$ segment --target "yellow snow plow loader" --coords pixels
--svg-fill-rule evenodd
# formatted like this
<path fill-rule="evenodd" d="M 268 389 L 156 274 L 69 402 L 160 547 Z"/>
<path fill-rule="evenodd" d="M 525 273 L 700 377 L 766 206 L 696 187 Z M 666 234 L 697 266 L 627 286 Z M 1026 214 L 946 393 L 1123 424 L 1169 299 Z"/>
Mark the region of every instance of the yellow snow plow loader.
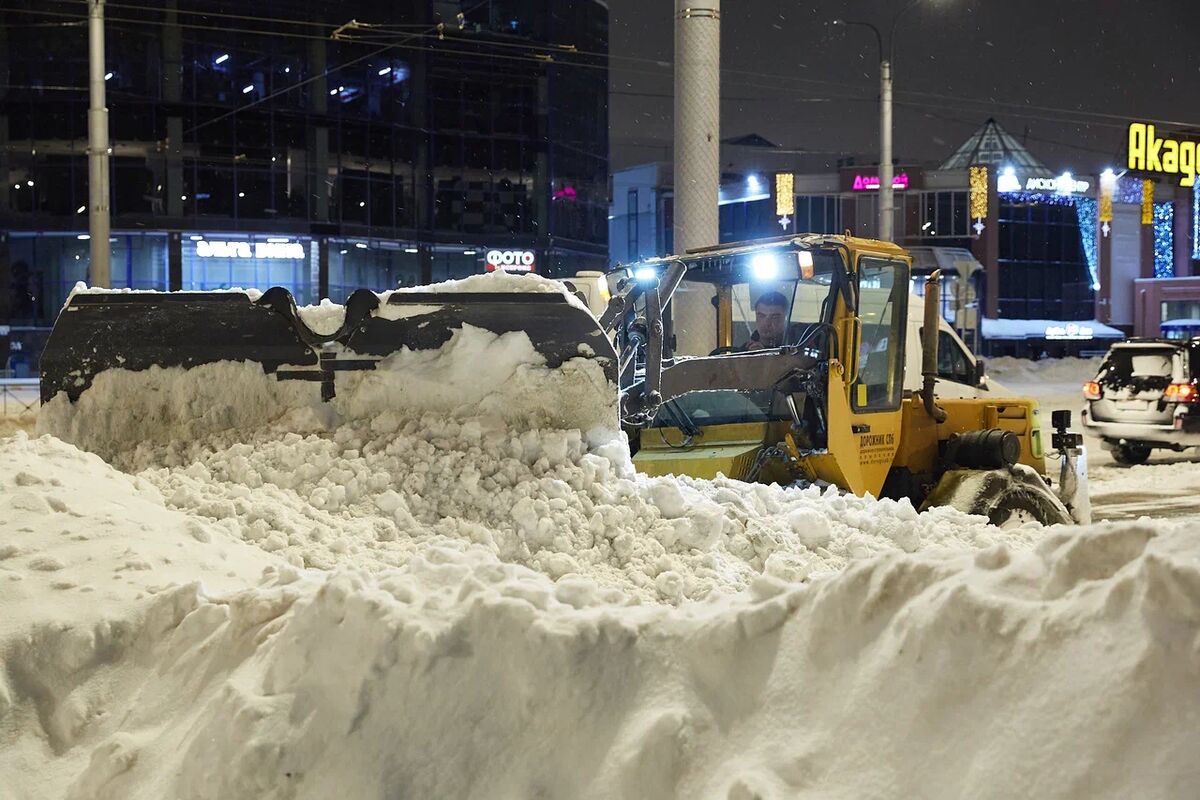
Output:
<path fill-rule="evenodd" d="M 607 414 L 627 431 L 636 466 L 646 474 L 724 475 L 748 481 L 828 485 L 857 494 L 910 499 L 917 508 L 946 504 L 1002 524 L 1032 519 L 1046 524 L 1087 520 L 1085 459 L 1078 436 L 1067 431 L 1070 419 L 1056 419 L 1052 445 L 1063 461 L 1057 476 L 1049 477 L 1037 403 L 1027 398 L 937 397 L 938 336 L 919 333 L 939 327 L 937 275 L 927 284 L 923 328 L 908 324 L 911 258 L 896 245 L 844 236 L 804 235 L 707 249 L 640 263 L 604 283 L 607 304 L 598 319 L 571 288 L 535 277 L 470 283 L 504 291 L 356 291 L 330 320 L 315 319 L 285 291 L 141 293 L 94 290 L 74 293 L 59 316 L 42 358 L 42 398 L 49 431 L 103 454 L 168 431 L 172 440 L 278 421 L 290 410 L 343 421 L 420 403 L 432 414 L 471 395 L 492 400 L 491 412 L 523 426 L 586 427 Z M 532 383 L 525 374 L 490 367 L 515 353 L 542 371 L 565 378 Z M 908 347 L 922 351 L 921 381 L 904 374 Z M 438 354 L 457 346 L 469 369 L 447 369 Z"/>
<path fill-rule="evenodd" d="M 1055 413 L 1052 447 L 1062 463 L 1053 479 L 1047 473 L 1047 454 L 1036 401 L 1017 397 L 938 397 L 938 335 L 940 303 L 938 274 L 926 281 L 922 325 L 908 324 L 911 258 L 900 246 L 845 236 L 810 235 L 710 248 L 631 265 L 629 281 L 642 289 L 618 294 L 607 315 L 626 314 L 622 369 L 622 412 L 639 470 L 648 474 L 725 475 L 749 481 L 829 484 L 857 494 L 910 499 L 917 508 L 946 504 L 1005 525 L 1032 519 L 1045 524 L 1091 521 L 1086 489 L 1086 458 L 1079 435 L 1069 432 L 1070 412 Z M 921 376 L 905 376 L 906 347 L 921 350 Z M 613 307 L 636 293 L 642 297 L 637 312 Z"/>

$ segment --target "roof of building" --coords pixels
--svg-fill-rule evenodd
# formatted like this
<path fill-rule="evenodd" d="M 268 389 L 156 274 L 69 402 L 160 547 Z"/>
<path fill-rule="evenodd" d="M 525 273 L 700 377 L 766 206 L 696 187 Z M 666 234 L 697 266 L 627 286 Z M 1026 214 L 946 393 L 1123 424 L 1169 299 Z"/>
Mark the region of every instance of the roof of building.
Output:
<path fill-rule="evenodd" d="M 1045 165 L 1032 155 L 1026 147 L 999 125 L 994 118 L 989 118 L 976 132 L 961 145 L 955 153 L 940 166 L 941 170 L 964 169 L 976 164 L 997 165 L 1001 164 L 1010 165 L 1019 169 L 1050 173 Z"/>

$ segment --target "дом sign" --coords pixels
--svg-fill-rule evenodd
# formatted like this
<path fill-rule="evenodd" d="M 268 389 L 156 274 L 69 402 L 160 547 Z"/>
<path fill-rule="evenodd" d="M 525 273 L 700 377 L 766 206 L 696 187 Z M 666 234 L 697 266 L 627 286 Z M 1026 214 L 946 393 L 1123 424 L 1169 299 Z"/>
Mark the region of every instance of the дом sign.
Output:
<path fill-rule="evenodd" d="M 871 191 L 879 189 L 882 184 L 878 175 L 855 175 L 852 185 L 852 190 L 857 191 Z M 907 173 L 901 173 L 894 176 L 892 183 L 893 189 L 905 190 L 909 188 L 909 177 Z"/>

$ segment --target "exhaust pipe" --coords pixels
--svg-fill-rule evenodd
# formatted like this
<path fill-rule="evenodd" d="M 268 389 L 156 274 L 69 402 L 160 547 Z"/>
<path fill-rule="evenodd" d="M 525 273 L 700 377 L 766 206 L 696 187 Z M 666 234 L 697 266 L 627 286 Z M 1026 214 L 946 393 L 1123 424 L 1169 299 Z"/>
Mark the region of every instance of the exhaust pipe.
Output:
<path fill-rule="evenodd" d="M 922 366 L 923 385 L 922 390 L 924 408 L 929 416 L 937 423 L 943 423 L 947 417 L 946 411 L 936 405 L 934 393 L 938 372 L 938 350 L 940 311 L 940 270 L 934 270 L 925 280 L 924 311 L 922 346 L 923 361 Z"/>

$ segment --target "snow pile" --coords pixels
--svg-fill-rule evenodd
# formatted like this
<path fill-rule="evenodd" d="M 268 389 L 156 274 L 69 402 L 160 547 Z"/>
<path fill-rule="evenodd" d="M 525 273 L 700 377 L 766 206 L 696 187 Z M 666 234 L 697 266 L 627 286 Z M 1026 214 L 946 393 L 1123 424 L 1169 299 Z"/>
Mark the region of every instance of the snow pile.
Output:
<path fill-rule="evenodd" d="M 1200 732 L 1200 548 L 1188 533 L 1131 525 L 1050 531 L 1034 549 L 893 551 L 801 584 L 758 575 L 743 594 L 681 605 L 626 605 L 587 579 L 559 579 L 499 560 L 482 548 L 429 546 L 399 569 L 302 571 L 234 540 L 224 526 L 164 507 L 157 490 L 59 442 L 18 437 L 0 443 L 0 629 L 0 774 L 14 797 L 126 798 L 645 797 L 1179 797 L 1194 787 Z M 833 515 L 808 516 L 807 532 Z"/>
<path fill-rule="evenodd" d="M 553 578 L 582 578 L 642 600 L 674 602 L 719 591 L 740 591 L 762 573 L 793 581 L 839 570 L 851 561 L 882 552 L 984 548 L 1002 540 L 1017 548 L 1028 547 L 1043 534 L 1036 526 L 1004 532 L 947 508 L 919 516 L 909 502 L 858 498 L 816 488 L 790 490 L 723 479 L 651 478 L 635 474 L 624 440 L 595 430 L 589 438 L 576 430 L 514 431 L 495 418 L 447 419 L 430 414 L 416 421 L 384 414 L 365 425 L 340 427 L 331 435 L 258 436 L 248 440 L 144 448 L 129 457 L 129 468 L 151 467 L 141 475 L 157 487 L 170 505 L 223 526 L 229 533 L 305 567 L 351 566 L 373 572 L 401 565 L 431 546 L 457 551 L 480 548 L 502 561 L 528 566 Z"/>
<path fill-rule="evenodd" d="M 423 286 L 402 288 L 379 294 L 384 303 L 392 293 L 528 293 L 541 294 L 546 293 L 561 294 L 571 306 L 587 311 L 588 307 L 574 294 L 568 290 L 562 281 L 551 279 L 534 273 L 514 274 L 499 270 L 490 273 L 480 274 Z"/>

